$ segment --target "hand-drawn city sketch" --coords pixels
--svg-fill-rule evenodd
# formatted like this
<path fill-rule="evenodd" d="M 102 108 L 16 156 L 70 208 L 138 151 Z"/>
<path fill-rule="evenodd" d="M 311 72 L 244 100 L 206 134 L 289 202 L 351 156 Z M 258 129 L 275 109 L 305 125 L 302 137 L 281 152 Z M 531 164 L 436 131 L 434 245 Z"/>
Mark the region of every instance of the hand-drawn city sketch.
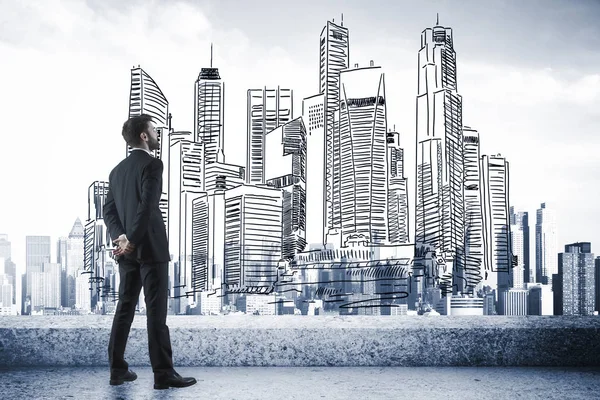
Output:
<path fill-rule="evenodd" d="M 336 312 L 347 314 L 386 314 L 419 310 L 448 314 L 451 304 L 469 305 L 483 313 L 484 301 L 498 302 L 502 309 L 502 292 L 511 287 L 510 276 L 519 259 L 510 246 L 509 163 L 502 156 L 479 154 L 480 133 L 463 124 L 462 99 L 458 91 L 455 43 L 452 29 L 438 23 L 422 31 L 418 62 L 416 149 L 405 149 L 398 133 L 388 125 L 384 69 L 370 61 L 367 66 L 350 65 L 350 29 L 341 22 L 327 21 L 320 35 L 320 90 L 302 100 L 302 111 L 293 113 L 293 88 L 269 87 L 247 89 L 247 161 L 226 163 L 224 111 L 225 78 L 212 63 L 212 45 L 210 66 L 201 68 L 195 84 L 193 133 L 173 129 L 168 100 L 150 74 L 139 66 L 132 67 L 129 115 L 151 114 L 159 132 L 160 149 L 154 153 L 168 168 L 164 168 L 163 215 L 173 256 L 170 268 L 172 309 L 173 313 L 218 313 L 243 307 L 247 313 L 270 314 Z M 97 299 L 116 299 L 117 278 L 110 255 L 113 249 L 100 215 L 107 182 L 95 182 L 90 188 L 90 214 L 85 230 L 85 271 L 94 285 Z M 404 176 L 404 152 L 417 150 L 416 177 Z M 407 189 L 412 178 L 417 189 L 415 203 L 411 204 Z M 409 214 L 415 212 L 415 227 L 409 226 Z"/>
<path fill-rule="evenodd" d="M 458 33 L 440 14 L 431 14 L 431 25 L 414 32 L 414 87 L 409 88 L 415 107 L 399 111 L 390 107 L 390 66 L 378 64 L 376 52 L 363 59 L 351 59 L 353 38 L 352 17 L 341 15 L 321 22 L 322 30 L 314 32 L 314 84 L 312 88 L 265 84 L 246 87 L 243 93 L 227 91 L 228 73 L 214 60 L 220 49 L 218 41 L 199 51 L 206 52 L 205 64 L 195 66 L 197 75 L 189 76 L 189 109 L 174 110 L 160 84 L 170 76 L 153 76 L 153 65 L 132 60 L 122 74 L 130 83 L 114 99 L 128 99 L 128 110 L 123 109 L 123 120 L 144 114 L 150 115 L 158 133 L 159 146 L 152 154 L 164 164 L 160 208 L 168 236 L 171 258 L 169 266 L 169 311 L 173 314 L 252 314 L 437 315 L 549 314 L 573 302 L 555 297 L 564 290 L 565 272 L 579 269 L 573 253 L 593 258 L 588 242 L 569 244 L 560 258 L 555 210 L 541 199 L 534 232 L 530 233 L 530 214 L 513 206 L 510 180 L 514 173 L 511 156 L 481 150 L 488 137 L 484 129 L 473 125 L 464 109 L 459 76 L 461 39 L 470 34 L 464 25 Z M 58 239 L 56 264 L 50 261 L 50 237 L 28 235 L 26 271 L 22 278 L 24 314 L 43 307 L 66 307 L 111 314 L 118 299 L 119 267 L 113 256 L 114 245 L 102 216 L 108 188 L 107 175 L 89 175 L 87 219 L 76 219 L 68 236 Z M 225 139 L 243 133 L 230 131 L 225 122 L 230 111 L 245 120 L 245 159 L 229 155 Z M 1 255 L 0 284 L 15 305 L 16 274 L 10 260 L 10 241 L 0 234 L 0 244 L 9 243 Z M 245 110 L 226 110 L 225 95 L 245 98 Z M 403 113 L 417 115 L 411 130 L 395 128 Z M 530 238 L 536 241 L 535 255 L 531 263 Z M 127 158 L 133 149 L 123 143 L 122 155 Z M 144 311 L 144 298 L 140 295 L 139 312 Z M 179 115 L 189 114 L 190 125 Z M 595 289 L 586 290 L 587 299 Z"/>

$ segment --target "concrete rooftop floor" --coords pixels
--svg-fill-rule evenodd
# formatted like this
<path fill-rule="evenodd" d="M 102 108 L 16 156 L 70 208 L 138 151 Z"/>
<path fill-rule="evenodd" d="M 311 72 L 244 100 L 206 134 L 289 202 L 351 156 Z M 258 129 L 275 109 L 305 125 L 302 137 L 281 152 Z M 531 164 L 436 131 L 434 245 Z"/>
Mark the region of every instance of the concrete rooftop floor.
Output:
<path fill-rule="evenodd" d="M 203 399 L 264 399 L 268 398 L 309 400 L 316 399 L 387 399 L 516 399 L 600 399 L 600 368 L 510 367 L 420 367 L 416 368 L 398 367 L 206 367 L 181 367 L 176 370 L 183 376 L 193 376 L 199 381 L 195 386 L 180 389 L 154 390 L 151 367 L 131 367 L 139 376 L 136 381 L 119 386 L 110 386 L 108 367 L 30 368 L 0 369 L 0 399 Z"/>

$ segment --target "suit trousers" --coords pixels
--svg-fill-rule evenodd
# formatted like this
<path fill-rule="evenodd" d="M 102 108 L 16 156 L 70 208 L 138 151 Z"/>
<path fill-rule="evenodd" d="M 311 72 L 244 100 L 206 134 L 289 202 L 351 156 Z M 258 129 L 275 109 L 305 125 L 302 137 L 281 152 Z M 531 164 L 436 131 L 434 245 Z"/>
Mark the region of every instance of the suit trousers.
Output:
<path fill-rule="evenodd" d="M 174 373 L 169 329 L 166 323 L 168 300 L 168 263 L 140 263 L 131 259 L 121 258 L 119 262 L 120 283 L 119 288 L 119 299 L 114 316 L 108 349 L 111 372 L 124 372 L 128 370 L 128 364 L 124 358 L 124 353 L 140 292 L 143 286 L 146 305 L 147 326 L 149 354 L 153 372 L 156 380 Z"/>

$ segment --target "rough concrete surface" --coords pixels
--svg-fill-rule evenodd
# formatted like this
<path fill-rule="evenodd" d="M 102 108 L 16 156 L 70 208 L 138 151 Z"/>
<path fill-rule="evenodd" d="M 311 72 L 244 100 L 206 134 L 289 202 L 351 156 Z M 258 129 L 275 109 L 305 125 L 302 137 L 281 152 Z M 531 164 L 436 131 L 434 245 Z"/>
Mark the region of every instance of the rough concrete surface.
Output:
<path fill-rule="evenodd" d="M 371 400 L 412 399 L 528 399 L 600 399 L 600 369 L 546 368 L 533 367 L 505 368 L 450 367 L 444 368 L 362 367 L 336 368 L 254 368 L 248 367 L 178 368 L 178 372 L 184 376 L 195 376 L 199 383 L 189 388 L 154 391 L 151 368 L 133 368 L 138 375 L 138 380 L 119 386 L 110 386 L 108 368 L 81 368 L 45 368 L 0 370 L 0 399 L 170 399 L 264 399 L 268 398 L 296 400 L 331 399 L 367 399 Z"/>
<path fill-rule="evenodd" d="M 595 366 L 600 366 L 600 317 L 486 317 L 350 316 L 346 317 L 326 316 L 245 316 L 169 316 L 167 322 L 170 327 L 175 365 L 194 367 L 259 366 L 301 367 L 316 366 Z M 0 367 L 39 366 L 108 366 L 107 348 L 112 316 L 37 317 L 3 317 L 0 329 Z M 130 365 L 149 366 L 147 342 L 146 317 L 136 315 L 125 355 Z"/>

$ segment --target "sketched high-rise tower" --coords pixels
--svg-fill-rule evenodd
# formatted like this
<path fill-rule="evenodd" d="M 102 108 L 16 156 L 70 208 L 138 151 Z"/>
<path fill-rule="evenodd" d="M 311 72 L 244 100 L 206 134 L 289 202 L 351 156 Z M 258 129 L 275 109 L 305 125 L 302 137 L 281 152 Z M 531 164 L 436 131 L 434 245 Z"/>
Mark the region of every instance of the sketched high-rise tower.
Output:
<path fill-rule="evenodd" d="M 342 246 L 351 241 L 373 243 L 383 243 L 387 241 L 387 175 L 388 171 L 386 159 L 387 145 L 387 129 L 384 75 L 380 67 L 374 67 L 371 61 L 371 66 L 343 71 L 340 75 L 340 109 L 339 113 L 340 161 L 340 199 L 342 238 Z"/>
<path fill-rule="evenodd" d="M 212 43 L 211 45 L 211 57 L 210 68 L 202 68 L 198 78 L 195 83 L 194 130 L 194 140 L 197 142 L 203 142 L 205 147 L 205 163 L 224 162 L 224 103 L 225 85 L 220 76 L 218 68 L 213 68 L 212 61 Z"/>
<path fill-rule="evenodd" d="M 75 280 L 75 304 L 81 304 L 93 306 L 107 295 L 104 284 L 105 268 L 111 260 L 110 253 L 113 247 L 112 240 L 104 221 L 104 207 L 109 187 L 109 182 L 95 181 L 88 187 L 88 217 L 84 228 L 83 247 L 83 260 L 75 258 L 74 263 L 83 262 L 82 268 L 75 272 L 77 276 Z M 84 278 L 88 283 L 86 288 L 83 284 Z M 77 267 L 76 263 L 73 268 Z"/>
<path fill-rule="evenodd" d="M 155 156 L 163 161 L 164 168 L 163 173 L 163 189 L 160 201 L 160 206 L 165 226 L 168 226 L 168 175 L 169 155 L 169 145 L 168 136 L 170 129 L 170 115 L 168 111 L 168 101 L 154 80 L 139 66 L 131 69 L 131 82 L 129 106 L 129 118 L 143 114 L 147 114 L 151 116 L 158 132 L 159 149 L 154 152 Z M 127 144 L 127 157 L 131 153 L 131 149 Z"/>
<path fill-rule="evenodd" d="M 482 284 L 497 290 L 496 297 L 498 293 L 508 289 L 509 273 L 513 263 L 510 235 L 509 202 L 509 164 L 507 160 L 499 155 L 495 156 L 489 156 L 483 155 L 481 159 L 482 182 L 483 190 L 482 190 L 484 246 L 484 267 L 485 267 Z M 504 305 L 500 304 L 498 309 L 502 310 Z"/>
<path fill-rule="evenodd" d="M 282 241 L 282 195 L 280 189 L 256 186 L 244 185 L 232 189 L 225 192 L 225 218 L 224 284 L 241 287 L 260 287 L 267 288 L 276 282 L 278 274 L 278 263 L 281 259 Z M 255 218 L 259 214 L 261 218 Z"/>
<path fill-rule="evenodd" d="M 150 115 L 159 133 L 163 133 L 161 128 L 168 128 L 169 122 L 168 101 L 156 83 L 143 69 L 138 66 L 131 69 L 131 83 L 129 103 L 129 118 L 145 114 Z M 155 152 L 156 157 L 162 159 L 161 155 L 169 148 L 163 145 L 163 137 L 168 133 L 168 129 L 165 133 L 159 136 L 160 149 Z M 131 148 L 127 145 L 127 156 L 131 153 Z"/>
<path fill-rule="evenodd" d="M 266 154 L 265 159 L 265 174 L 266 184 L 277 189 L 281 189 L 283 198 L 282 205 L 282 258 L 291 259 L 298 253 L 304 251 L 306 244 L 306 197 L 307 134 L 305 125 L 301 116 L 272 131 L 267 133 L 265 143 Z"/>
<path fill-rule="evenodd" d="M 407 191 L 407 180 L 404 176 L 404 150 L 400 145 L 400 134 L 396 132 L 387 132 L 387 139 L 388 186 L 388 219 L 389 241 L 392 244 L 401 244 L 408 243 L 409 239 L 409 221 Z"/>
<path fill-rule="evenodd" d="M 340 26 L 329 20 L 320 34 L 320 83 L 319 87 L 320 93 L 324 94 L 324 111 L 326 130 L 326 198 L 327 210 L 326 221 L 328 229 L 340 229 L 342 224 L 340 205 L 341 201 L 340 182 L 340 148 L 339 135 L 334 132 L 334 115 L 339 110 L 340 94 L 340 72 L 350 67 L 349 58 L 349 33 L 347 28 L 343 27 L 343 18 Z"/>
<path fill-rule="evenodd" d="M 421 48 L 418 55 L 419 62 L 417 108 L 417 161 L 416 237 L 417 248 L 428 247 L 435 250 L 438 262 L 445 265 L 445 271 L 462 271 L 464 264 L 464 188 L 462 122 L 462 98 L 457 92 L 456 55 L 453 44 L 452 29 L 440 26 L 438 22 L 435 27 L 425 29 L 421 36 Z M 449 273 L 443 278 L 445 287 L 456 282 L 448 282 L 452 277 Z"/>
<path fill-rule="evenodd" d="M 482 208 L 482 184 L 481 186 L 482 175 L 480 161 L 480 139 L 477 131 L 465 126 L 462 133 L 463 137 L 464 171 L 465 224 L 465 261 L 463 278 L 465 283 L 464 292 L 472 293 L 483 277 L 484 253 L 483 221 Z"/>
<path fill-rule="evenodd" d="M 293 90 L 289 89 L 267 89 L 266 87 L 263 89 L 252 89 L 248 90 L 247 105 L 247 129 L 248 133 L 247 150 L 247 182 L 251 184 L 265 184 L 264 154 L 265 144 L 265 137 L 267 133 L 291 121 L 293 114 Z"/>
<path fill-rule="evenodd" d="M 303 121 L 306 126 L 306 151 L 310 156 L 310 163 L 307 159 L 306 166 L 306 209 L 311 211 L 307 213 L 306 226 L 306 238 L 309 246 L 321 247 L 326 243 L 325 239 L 327 232 L 327 215 L 326 188 L 327 176 L 326 130 L 324 114 L 325 97 L 322 93 L 303 99 L 302 108 Z"/>
<path fill-rule="evenodd" d="M 192 132 L 179 131 L 169 133 L 170 150 L 169 181 L 169 210 L 171 217 L 169 221 L 169 248 L 173 256 L 170 268 L 170 291 L 174 299 L 173 304 L 176 314 L 185 310 L 186 302 L 181 302 L 180 297 L 191 291 L 192 281 L 192 254 L 191 250 L 193 238 L 193 201 L 197 198 L 202 196 L 205 172 L 205 164 L 204 157 L 206 153 L 204 142 L 197 142 L 193 140 Z"/>
<path fill-rule="evenodd" d="M 546 207 L 546 203 L 542 203 L 536 214 L 536 281 L 543 284 L 552 285 L 552 275 L 558 273 L 558 260 L 557 256 L 558 252 L 556 214 L 554 210 Z"/>

